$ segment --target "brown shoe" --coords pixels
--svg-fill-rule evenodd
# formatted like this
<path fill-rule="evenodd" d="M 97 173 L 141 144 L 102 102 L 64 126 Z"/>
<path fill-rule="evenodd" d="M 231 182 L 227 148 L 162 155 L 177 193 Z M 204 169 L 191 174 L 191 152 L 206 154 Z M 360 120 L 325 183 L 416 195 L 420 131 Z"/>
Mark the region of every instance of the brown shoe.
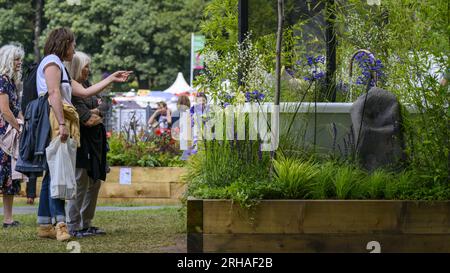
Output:
<path fill-rule="evenodd" d="M 71 237 L 71 236 L 68 231 L 67 225 L 63 222 L 59 222 L 56 226 L 56 237 L 58 241 L 66 241 L 70 239 Z"/>
<path fill-rule="evenodd" d="M 40 225 L 38 228 L 38 237 L 43 238 L 57 239 L 56 238 L 56 231 L 53 225 L 49 224 L 47 225 Z"/>

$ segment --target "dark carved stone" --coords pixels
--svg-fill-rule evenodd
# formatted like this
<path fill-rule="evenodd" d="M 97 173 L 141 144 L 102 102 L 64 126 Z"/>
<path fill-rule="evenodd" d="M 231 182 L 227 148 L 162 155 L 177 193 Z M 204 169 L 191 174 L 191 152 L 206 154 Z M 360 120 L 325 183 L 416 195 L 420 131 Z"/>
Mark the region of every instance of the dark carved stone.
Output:
<path fill-rule="evenodd" d="M 399 102 L 393 94 L 387 91 L 377 87 L 372 87 L 368 93 L 360 96 L 354 103 L 351 109 L 351 116 L 354 132 L 357 157 L 362 167 L 369 171 L 372 171 L 378 168 L 382 168 L 394 170 L 399 168 L 405 159 L 403 135 L 401 126 L 402 122 Z"/>

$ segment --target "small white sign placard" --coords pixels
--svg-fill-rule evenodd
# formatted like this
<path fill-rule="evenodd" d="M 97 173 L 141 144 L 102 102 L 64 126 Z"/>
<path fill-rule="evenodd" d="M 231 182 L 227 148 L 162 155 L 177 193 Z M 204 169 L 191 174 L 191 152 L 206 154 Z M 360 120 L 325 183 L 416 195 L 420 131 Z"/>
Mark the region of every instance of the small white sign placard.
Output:
<path fill-rule="evenodd" d="M 120 168 L 120 177 L 119 184 L 124 185 L 131 185 L 131 168 Z"/>

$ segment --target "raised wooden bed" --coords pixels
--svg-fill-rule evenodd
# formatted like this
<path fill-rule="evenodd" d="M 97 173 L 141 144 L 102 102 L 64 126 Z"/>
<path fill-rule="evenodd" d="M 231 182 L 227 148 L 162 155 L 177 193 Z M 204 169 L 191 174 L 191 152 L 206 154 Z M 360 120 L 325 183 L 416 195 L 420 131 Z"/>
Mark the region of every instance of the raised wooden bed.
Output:
<path fill-rule="evenodd" d="M 99 195 L 100 201 L 126 203 L 149 204 L 162 204 L 166 205 L 176 204 L 180 204 L 180 200 L 185 190 L 185 184 L 181 182 L 181 176 L 185 173 L 185 169 L 181 167 L 158 167 L 154 168 L 148 167 L 131 167 L 131 185 L 123 185 L 119 184 L 120 171 L 120 167 L 111 167 L 111 171 L 107 176 L 106 181 L 102 184 Z M 39 196 L 41 185 L 42 176 L 38 181 L 38 188 L 37 193 Z M 23 184 L 22 195 L 25 195 L 25 184 Z"/>
<path fill-rule="evenodd" d="M 308 252 L 319 253 L 356 252 L 367 253 L 374 249 L 370 246 L 379 244 L 381 252 L 450 252 L 450 201 L 436 202 L 418 201 L 324 200 L 268 200 L 262 201 L 250 211 L 242 208 L 228 200 L 193 200 L 188 200 L 187 211 L 187 240 L 188 252 Z"/>

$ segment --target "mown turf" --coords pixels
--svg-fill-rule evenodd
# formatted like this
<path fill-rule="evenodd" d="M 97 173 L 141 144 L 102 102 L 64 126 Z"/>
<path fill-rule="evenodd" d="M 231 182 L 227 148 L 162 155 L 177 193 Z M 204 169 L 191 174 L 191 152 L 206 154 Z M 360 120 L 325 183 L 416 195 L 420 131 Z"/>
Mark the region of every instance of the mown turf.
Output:
<path fill-rule="evenodd" d="M 97 212 L 93 224 L 107 230 L 107 235 L 103 236 L 98 236 L 72 240 L 80 243 L 81 248 L 81 252 L 96 252 L 101 253 L 124 252 L 185 252 L 185 211 L 177 208 L 166 208 L 155 210 L 129 211 L 103 212 Z M 37 237 L 36 215 L 25 214 L 27 215 L 16 215 L 14 219 L 20 221 L 22 225 L 18 228 L 0 229 L 0 252 L 21 252 L 41 253 L 70 252 L 67 248 L 67 243 L 49 239 L 41 239 Z"/>
<path fill-rule="evenodd" d="M 103 200 L 99 199 L 97 202 L 97 206 L 111 206 L 130 207 L 151 206 L 162 206 L 166 205 L 170 206 L 179 205 L 181 204 L 166 204 L 162 202 L 140 202 L 135 199 L 130 198 L 130 201 L 123 201 L 125 200 L 116 201 L 112 198 Z M 26 198 L 20 197 L 21 198 L 16 197 L 14 200 L 14 204 L 13 205 L 17 207 L 22 206 L 31 206 L 26 203 Z M 33 206 L 39 207 L 38 206 L 39 202 L 39 198 L 36 198 Z M 0 208 L 4 207 L 3 206 L 3 202 L 0 194 Z"/>

